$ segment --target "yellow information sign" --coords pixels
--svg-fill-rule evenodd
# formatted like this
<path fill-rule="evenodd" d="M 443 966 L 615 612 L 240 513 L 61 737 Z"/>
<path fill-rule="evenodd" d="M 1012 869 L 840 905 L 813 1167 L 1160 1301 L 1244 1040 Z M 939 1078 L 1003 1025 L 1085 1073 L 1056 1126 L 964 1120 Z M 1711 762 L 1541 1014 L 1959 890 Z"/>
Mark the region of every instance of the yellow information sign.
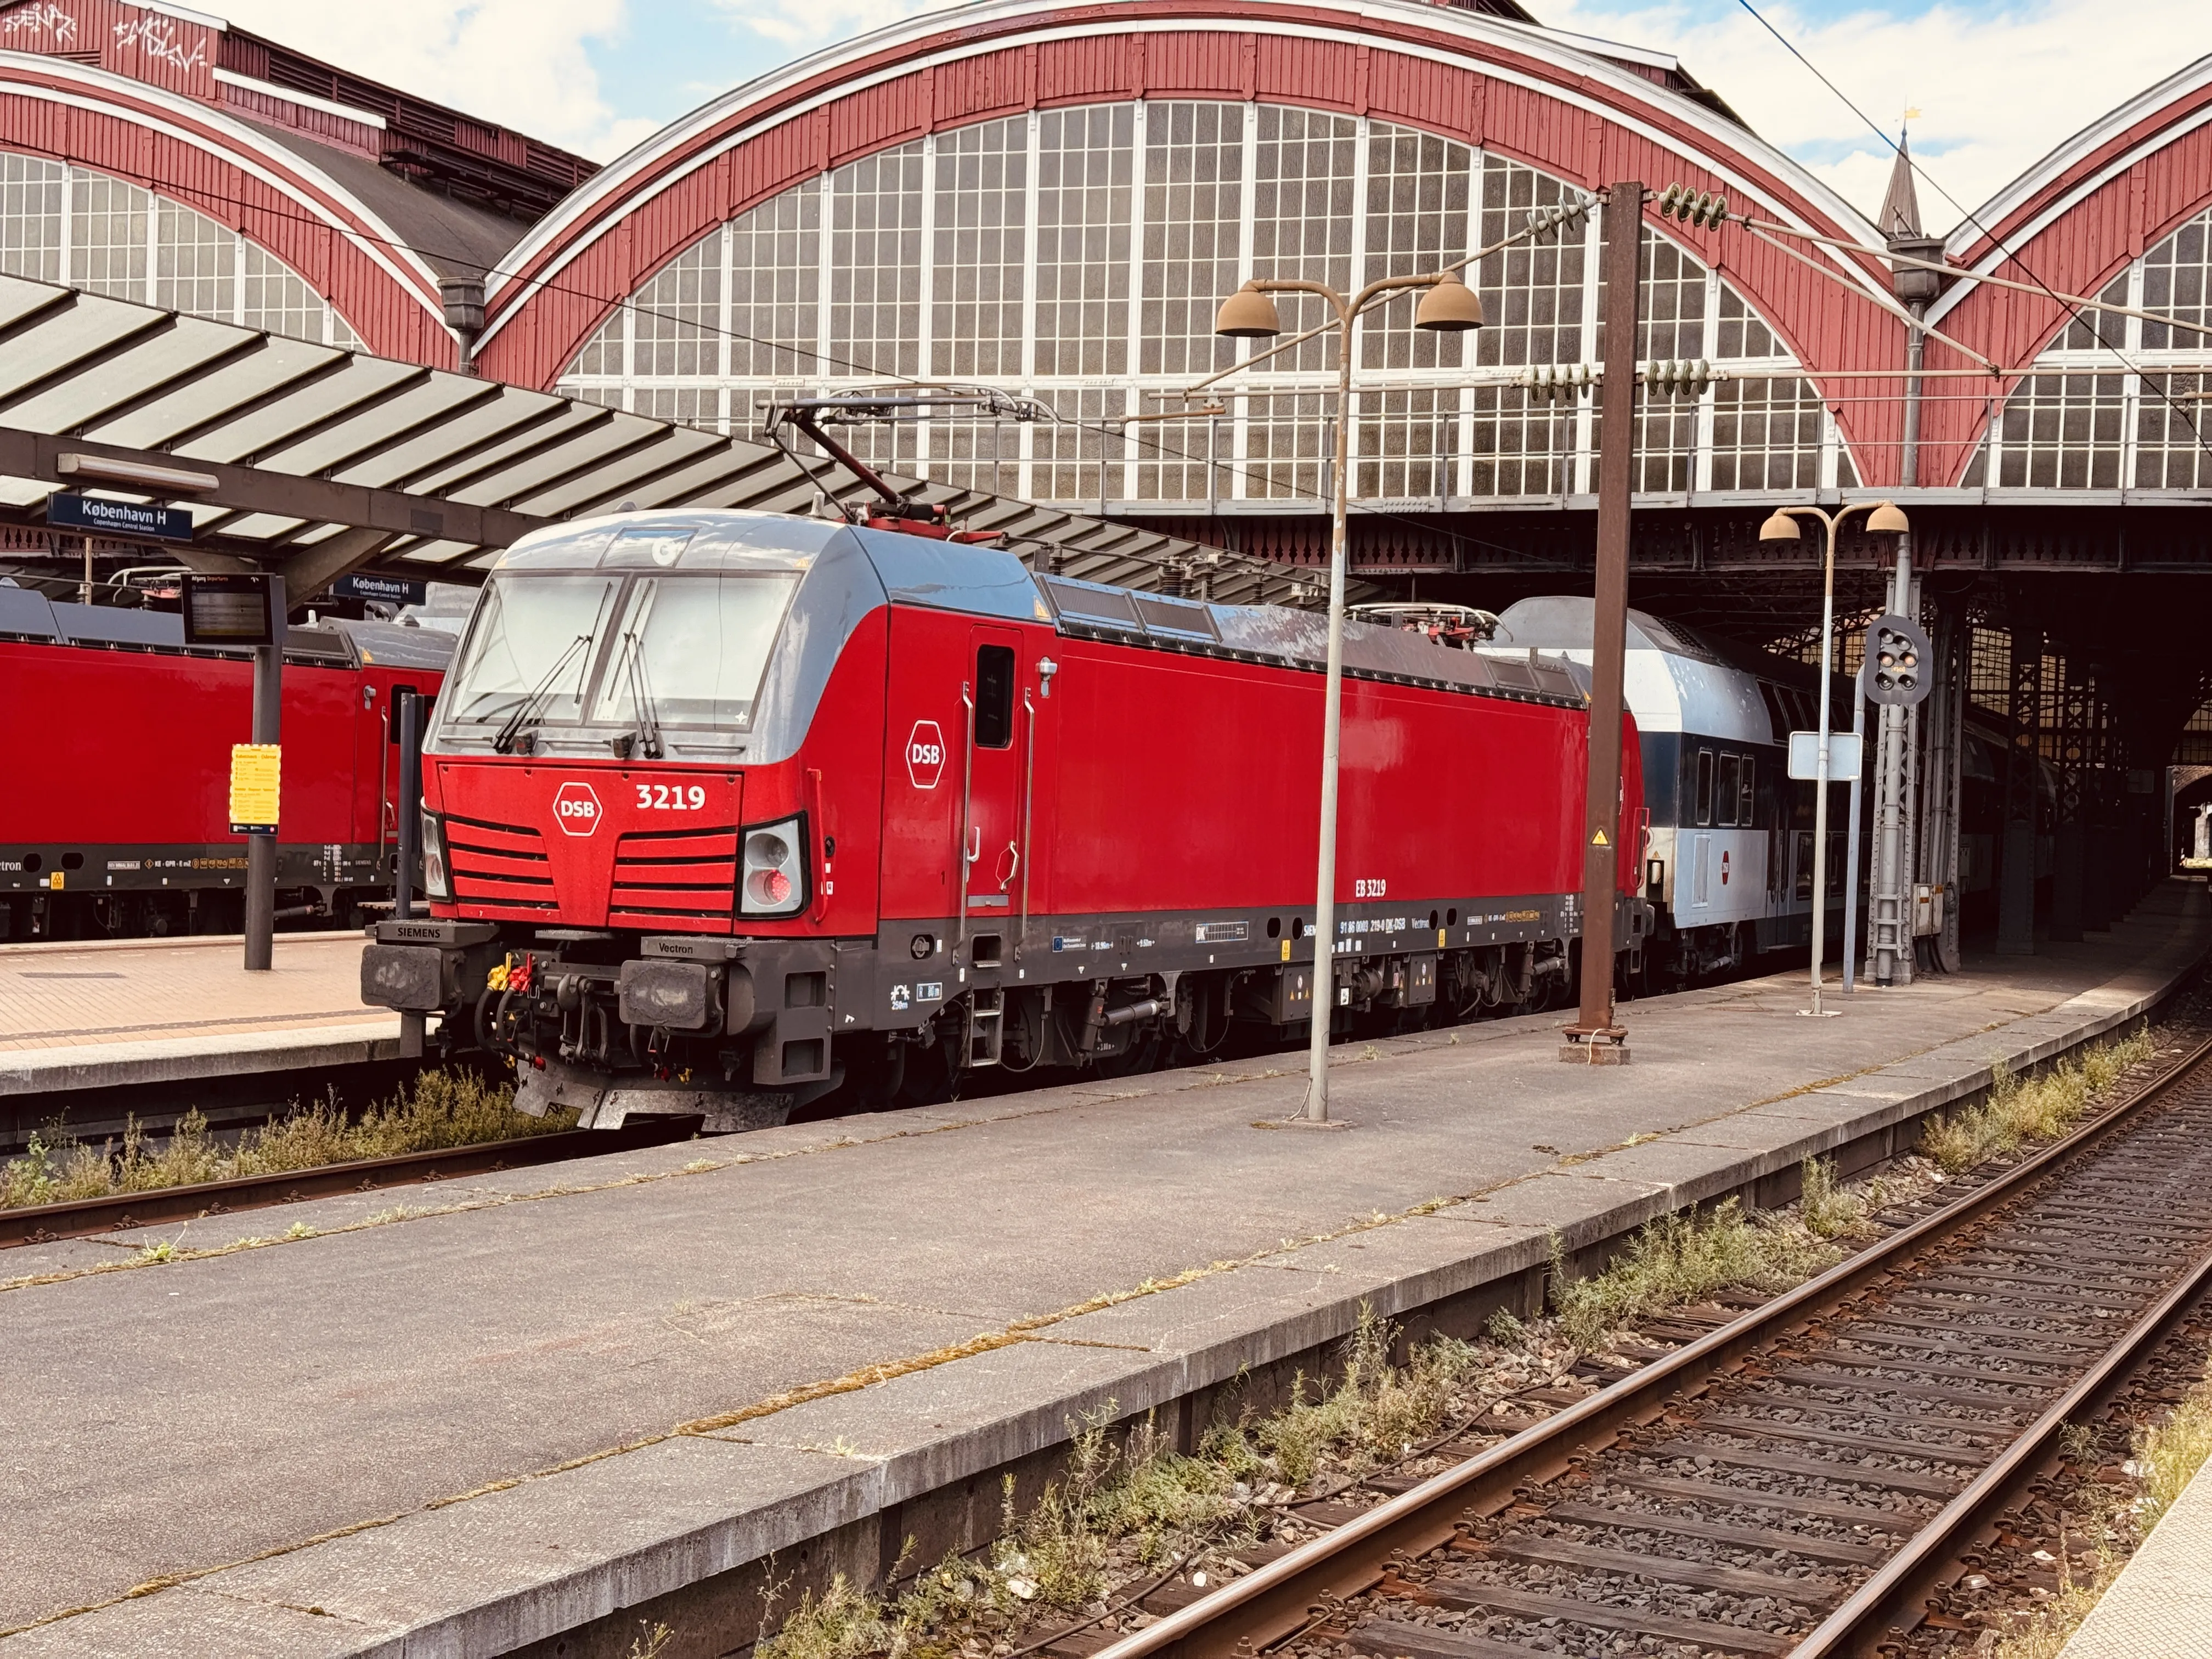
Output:
<path fill-rule="evenodd" d="M 278 826 L 281 763 L 281 745 L 246 744 L 233 745 L 229 790 L 230 830 L 234 834 L 276 834 Z"/>

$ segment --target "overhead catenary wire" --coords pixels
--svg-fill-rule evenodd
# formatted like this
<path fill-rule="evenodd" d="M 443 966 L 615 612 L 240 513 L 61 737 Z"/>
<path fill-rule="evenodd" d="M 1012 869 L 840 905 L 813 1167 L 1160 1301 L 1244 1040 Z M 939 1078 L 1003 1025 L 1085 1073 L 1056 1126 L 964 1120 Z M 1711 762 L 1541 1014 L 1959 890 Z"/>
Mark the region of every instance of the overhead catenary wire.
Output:
<path fill-rule="evenodd" d="M 880 382 L 894 382 L 905 386 L 924 388 L 945 385 L 944 381 L 922 379 L 838 356 L 815 346 L 767 338 L 641 303 L 635 295 L 613 298 L 553 281 L 532 279 L 532 289 L 581 299 L 628 315 L 656 319 L 712 337 L 764 347 L 771 350 L 810 359 L 818 364 L 854 371 L 854 377 Z M 496 263 L 488 264 L 467 256 L 378 235 L 366 230 L 348 227 L 340 234 L 374 245 L 427 258 L 434 258 L 452 266 L 488 276 L 501 271 Z M 210 203 L 239 208 L 321 229 L 330 229 L 327 221 L 312 215 L 272 208 L 264 202 L 252 201 L 198 186 L 185 187 L 180 193 Z M 1456 262 L 1450 269 L 1456 270 L 1482 258 L 1488 257 L 1531 236 L 1553 234 L 1563 220 L 1544 218 L 1541 210 L 1532 212 L 1529 222 L 1509 236 Z M 1519 552 L 1502 544 L 1459 534 L 1437 526 L 1406 519 L 1404 515 L 1354 503 L 1352 510 L 1366 516 L 1412 524 L 1431 533 L 1444 535 L 1454 541 L 1499 551 Z M 1264 476 L 1220 460 L 1178 451 L 1169 451 L 1152 446 L 1163 456 L 1219 470 L 1230 476 L 1249 479 Z M 1119 439 L 1122 434 L 1109 431 L 1103 423 L 1087 423 L 1064 416 L 1045 404 L 1054 424 L 1077 429 L 1094 431 L 1103 437 Z M 148 173 L 116 167 L 111 173 L 155 192 L 165 181 L 156 179 Z M 1292 501 L 1324 499 L 1294 489 L 1285 500 Z M 1070 552 L 1106 555 L 1112 550 L 1070 549 Z M 1130 555 L 1143 562 L 1158 563 L 1161 561 L 1149 555 Z M 1584 212 L 1597 198 L 1591 196 L 1577 205 Z M 977 468 L 990 465 L 995 476 L 997 464 L 976 462 Z M 693 423 L 672 419 L 669 424 L 688 426 Z M 939 488 L 956 489 L 960 487 L 940 483 Z M 1232 371 L 1249 365 L 1244 364 L 1232 366 Z M 1046 463 L 1083 465 L 1079 458 L 1074 463 Z M 1284 349 L 1300 342 L 1286 342 Z M 1260 560 L 1260 563 L 1275 563 L 1279 562 Z M 799 374 L 796 378 L 808 379 L 816 377 Z M 1236 557 L 1251 557 L 1248 555 L 1235 554 Z M 105 167 L 95 171 L 110 173 Z"/>
<path fill-rule="evenodd" d="M 1992 250 L 2019 268 L 2039 292 L 2062 306 L 2067 301 L 2047 284 L 1971 210 L 1964 206 L 1863 111 L 1761 13 L 1752 0 L 1738 0 L 1738 3 L 1910 168 L 1987 240 Z M 2212 445 L 2177 400 L 2129 358 L 2124 348 L 2109 342 L 2094 318 L 2083 319 L 2099 346 L 2112 352 L 2131 373 L 2146 380 L 2152 389 L 2197 436 L 2198 447 L 2212 456 Z"/>

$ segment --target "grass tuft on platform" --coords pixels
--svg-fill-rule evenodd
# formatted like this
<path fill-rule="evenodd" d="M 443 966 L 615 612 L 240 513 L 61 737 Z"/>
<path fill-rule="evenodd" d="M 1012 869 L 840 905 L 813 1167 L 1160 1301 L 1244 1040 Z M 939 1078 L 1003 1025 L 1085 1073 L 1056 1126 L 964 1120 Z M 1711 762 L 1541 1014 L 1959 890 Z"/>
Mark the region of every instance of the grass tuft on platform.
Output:
<path fill-rule="evenodd" d="M 915 1575 L 902 1593 L 888 1597 L 860 1589 L 839 1575 L 822 1592 L 805 1591 L 775 1625 L 781 1585 L 766 1593 L 757 1659 L 1007 1659 L 1026 1632 L 1086 1613 L 1105 1614 L 1109 1598 L 1167 1571 L 1188 1571 L 1210 1547 L 1253 1539 L 1325 1465 L 1337 1475 L 1396 1462 L 1467 1406 L 1460 1390 L 1481 1370 L 1482 1355 L 1474 1346 L 1440 1335 L 1416 1346 L 1403 1365 L 1393 1362 L 1400 1330 L 1365 1306 L 1339 1352 L 1339 1375 L 1324 1387 L 1298 1378 L 1287 1407 L 1267 1416 L 1218 1422 L 1191 1455 L 1175 1452 L 1148 1419 L 1115 1435 L 1114 1401 L 1074 1423 L 1068 1463 L 1024 1515 L 1008 1485 L 999 1537 L 975 1556 L 955 1555 Z"/>
<path fill-rule="evenodd" d="M 2063 1061 L 2039 1078 L 2021 1080 L 2002 1060 L 1992 1066 L 1987 1097 L 1982 1103 L 1930 1121 L 1923 1130 L 1920 1150 L 1949 1174 L 1959 1174 L 1994 1157 L 2011 1154 L 2027 1141 L 2053 1139 L 2071 1129 L 2086 1114 L 2092 1100 L 2131 1067 L 2152 1058 L 2156 1047 L 2147 1029 L 2118 1041 L 2091 1047 L 2079 1059 Z"/>
<path fill-rule="evenodd" d="M 246 1130 L 232 1144 L 216 1137 L 196 1108 L 165 1138 L 152 1137 L 133 1119 L 120 1137 L 95 1145 L 80 1140 L 57 1125 L 37 1132 L 26 1152 L 0 1166 L 0 1207 L 21 1207 L 146 1191 L 535 1135 L 573 1127 L 573 1113 L 537 1117 L 514 1109 L 512 1083 L 488 1081 L 471 1071 L 427 1070 L 387 1102 L 377 1103 L 355 1120 L 332 1100 L 295 1106 L 264 1127 Z"/>
<path fill-rule="evenodd" d="M 1656 1218 L 1638 1232 L 1601 1273 L 1576 1279 L 1555 1238 L 1551 1297 L 1563 1329 L 1577 1347 L 1601 1346 L 1607 1334 L 1672 1306 L 1695 1303 L 1730 1285 L 1777 1291 L 1796 1285 L 1838 1260 L 1843 1253 L 1797 1216 L 1778 1213 L 1748 1218 L 1733 1195 L 1704 1213 L 1687 1212 Z"/>

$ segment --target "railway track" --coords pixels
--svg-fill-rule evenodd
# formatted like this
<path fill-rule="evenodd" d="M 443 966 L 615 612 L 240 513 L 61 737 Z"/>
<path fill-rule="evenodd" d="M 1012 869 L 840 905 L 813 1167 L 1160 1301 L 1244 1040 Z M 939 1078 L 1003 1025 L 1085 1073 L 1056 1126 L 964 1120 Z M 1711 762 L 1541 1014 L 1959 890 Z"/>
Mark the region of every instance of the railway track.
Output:
<path fill-rule="evenodd" d="M 1487 1446 L 1469 1434 L 1425 1449 L 1464 1459 L 1428 1479 L 1370 1475 L 1371 1508 L 1332 1499 L 1290 1506 L 1310 1540 L 1222 1550 L 1212 1577 L 1170 1575 L 1109 1615 L 1034 1643 L 1051 1659 L 1347 1652 L 1376 1659 L 1522 1659 L 1529 1654 L 1771 1659 L 1903 1653 L 1907 1637 L 1971 1627 L 1945 1613 L 1945 1589 L 2058 1456 L 2063 1429 L 2091 1415 L 2181 1330 L 2212 1283 L 2212 1041 L 2064 1139 L 1893 1232 L 1812 1281 L 1700 1333 L 1694 1313 L 1646 1326 L 1684 1344 L 1585 1396 L 1537 1392 L 1546 1419 Z"/>
<path fill-rule="evenodd" d="M 369 1192 L 661 1145 L 692 1137 L 701 1120 L 670 1117 L 641 1119 L 617 1129 L 570 1131 L 41 1206 L 0 1209 L 0 1249 L 178 1220 L 223 1214 L 348 1193 Z"/>

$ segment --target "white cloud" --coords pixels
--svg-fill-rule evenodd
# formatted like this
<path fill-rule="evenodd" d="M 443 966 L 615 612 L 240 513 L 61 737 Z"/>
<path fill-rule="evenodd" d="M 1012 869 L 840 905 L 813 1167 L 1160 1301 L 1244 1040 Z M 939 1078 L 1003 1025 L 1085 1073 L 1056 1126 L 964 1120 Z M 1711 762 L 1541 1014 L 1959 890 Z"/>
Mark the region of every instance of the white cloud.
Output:
<path fill-rule="evenodd" d="M 738 25 L 796 54 L 828 46 L 922 12 L 944 8 L 949 0 L 714 0 L 716 6 Z"/>
<path fill-rule="evenodd" d="M 1941 234 L 2057 145 L 2140 91 L 2185 67 L 2208 45 L 2203 0 L 2140 0 L 2123 9 L 2105 0 L 2036 0 L 1999 10 L 1936 4 L 1911 17 L 1870 10 L 1816 18 L 1780 4 L 1763 8 L 1776 27 L 1872 118 L 1893 130 L 1908 106 L 1923 112 L 1911 126 L 1912 149 L 1924 173 L 1919 198 L 1927 229 Z M 1604 0 L 1535 0 L 1545 23 L 1674 52 L 1698 80 L 1717 90 L 1763 137 L 1800 158 L 1871 219 L 1889 176 L 1893 155 L 1845 106 L 1738 6 L 1606 4 Z M 1925 182 L 1930 176 L 1961 205 L 1955 209 Z"/>
<path fill-rule="evenodd" d="M 440 102 L 601 161 L 610 159 L 655 131 L 653 120 L 620 118 L 603 97 L 589 43 L 619 34 L 625 26 L 625 0 L 351 0 L 351 3 L 300 3 L 300 0 L 221 0 L 220 13 L 235 25 L 425 99 Z"/>

